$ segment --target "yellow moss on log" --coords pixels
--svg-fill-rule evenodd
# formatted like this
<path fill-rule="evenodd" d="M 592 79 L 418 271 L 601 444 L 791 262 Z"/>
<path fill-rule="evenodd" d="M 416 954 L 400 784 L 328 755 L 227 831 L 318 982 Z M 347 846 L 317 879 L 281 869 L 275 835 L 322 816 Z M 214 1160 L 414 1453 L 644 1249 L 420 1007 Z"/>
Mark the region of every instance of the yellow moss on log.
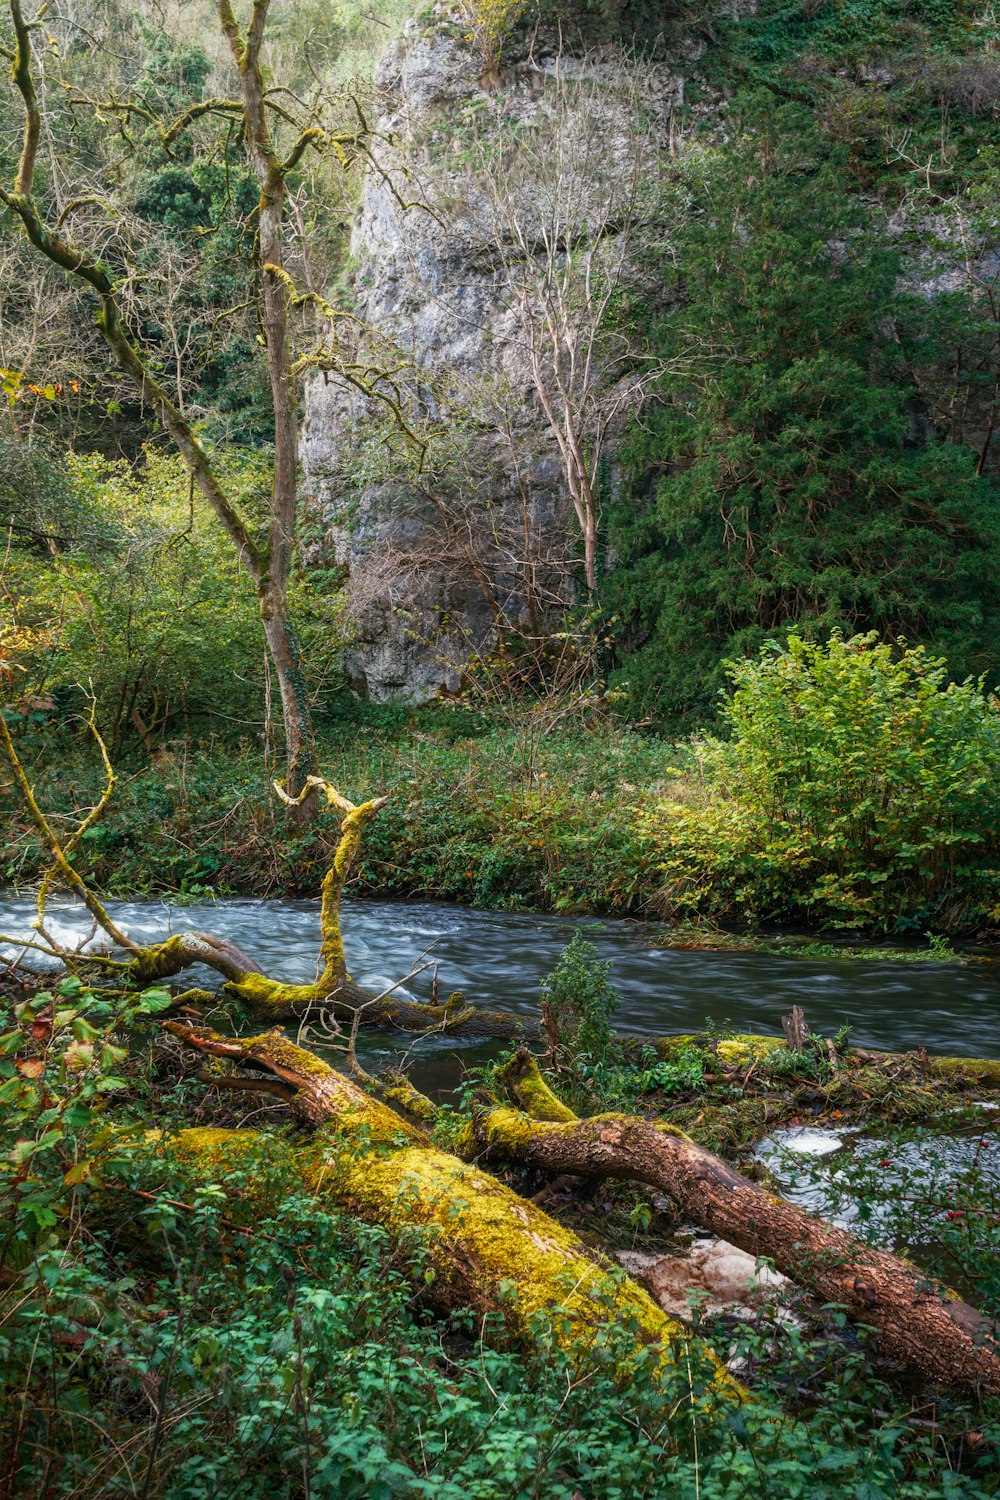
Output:
<path fill-rule="evenodd" d="M 500 1071 L 496 1081 L 502 1085 L 506 1084 L 511 1088 L 525 1112 L 533 1119 L 544 1122 L 571 1123 L 577 1121 L 577 1116 L 558 1097 L 545 1081 L 535 1059 L 527 1057 L 522 1050 Z"/>
<path fill-rule="evenodd" d="M 706 1035 L 686 1034 L 663 1036 L 650 1040 L 659 1058 L 668 1059 L 679 1051 L 691 1048 L 707 1049 L 708 1041 Z"/>
<path fill-rule="evenodd" d="M 957 1057 L 933 1057 L 928 1059 L 928 1067 L 932 1074 L 946 1078 L 965 1078 L 993 1089 L 1000 1089 L 1000 1060 Z"/>
<path fill-rule="evenodd" d="M 259 1132 L 250 1129 L 232 1130 L 210 1127 L 192 1127 L 169 1137 L 160 1135 L 160 1139 L 182 1159 L 197 1162 L 200 1167 L 212 1172 L 228 1173 L 244 1164 L 249 1156 L 259 1154 L 264 1144 L 264 1139 Z M 291 1154 L 287 1146 L 282 1142 L 269 1138 L 266 1143 L 269 1159 L 274 1160 L 279 1153 L 290 1161 Z"/>
<path fill-rule="evenodd" d="M 399 1235 L 417 1228 L 425 1235 L 437 1302 L 447 1306 L 501 1311 L 510 1330 L 530 1339 L 545 1331 L 579 1368 L 619 1334 L 625 1348 L 650 1349 L 661 1372 L 683 1359 L 707 1368 L 712 1389 L 727 1400 L 743 1400 L 744 1392 L 684 1325 L 666 1316 L 641 1287 L 582 1247 L 572 1232 L 474 1166 L 427 1144 L 408 1144 L 379 1155 L 370 1136 L 363 1150 L 346 1144 L 341 1133 L 324 1130 L 308 1145 L 294 1150 L 275 1142 L 310 1190 Z M 168 1142 L 184 1157 L 202 1162 L 210 1172 L 228 1171 L 260 1150 L 262 1138 L 256 1131 L 184 1130 Z M 631 1359 L 619 1357 L 618 1375 L 627 1380 Z M 337 1122 L 367 1127 L 374 1121 Z"/>
<path fill-rule="evenodd" d="M 273 980 L 262 974 L 252 973 L 226 986 L 228 991 L 247 1003 L 253 1009 L 265 1013 L 270 1010 L 283 1013 L 290 1007 L 305 1009 L 311 1004 L 317 1004 L 328 998 L 329 994 L 322 991 L 320 983 L 309 985 L 299 985 Z"/>
<path fill-rule="evenodd" d="M 397 1233 L 419 1225 L 427 1235 L 430 1260 L 451 1304 L 503 1309 L 508 1323 L 524 1336 L 533 1334 L 540 1318 L 557 1343 L 578 1365 L 612 1334 L 627 1327 L 637 1347 L 656 1346 L 657 1368 L 664 1369 L 683 1357 L 709 1357 L 683 1325 L 667 1317 L 638 1285 L 590 1254 L 573 1233 L 475 1167 L 430 1146 L 413 1146 L 377 1160 L 332 1157 L 320 1151 L 311 1175 L 317 1187 L 329 1173 L 337 1178 L 337 1191 L 363 1218 L 376 1220 Z M 715 1387 L 737 1397 L 741 1389 L 715 1364 Z"/>
<path fill-rule="evenodd" d="M 315 1054 L 292 1043 L 278 1028 L 261 1035 L 226 1039 L 250 1057 L 265 1047 L 269 1063 L 278 1068 L 282 1067 L 312 1080 L 323 1079 L 334 1079 L 340 1076 L 329 1064 Z"/>
<path fill-rule="evenodd" d="M 787 1045 L 784 1039 L 750 1034 L 742 1034 L 737 1036 L 720 1040 L 715 1045 L 715 1052 L 726 1065 L 737 1065 L 763 1059 L 776 1051 L 785 1049 Z"/>
<path fill-rule="evenodd" d="M 739 1034 L 729 1037 L 717 1038 L 708 1033 L 659 1037 L 655 1039 L 655 1049 L 659 1058 L 668 1059 L 683 1051 L 695 1049 L 708 1053 L 715 1053 L 725 1064 L 733 1066 L 765 1058 L 775 1051 L 785 1048 L 787 1044 L 783 1038 L 752 1034 Z"/>

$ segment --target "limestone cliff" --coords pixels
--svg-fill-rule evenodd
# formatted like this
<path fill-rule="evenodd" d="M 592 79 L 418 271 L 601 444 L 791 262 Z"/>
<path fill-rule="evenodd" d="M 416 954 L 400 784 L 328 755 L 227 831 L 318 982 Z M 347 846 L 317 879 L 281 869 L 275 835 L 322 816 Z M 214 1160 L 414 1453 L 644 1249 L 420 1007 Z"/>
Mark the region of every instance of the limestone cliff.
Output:
<path fill-rule="evenodd" d="M 565 602 L 574 589 L 574 533 L 560 453 L 533 386 L 524 336 L 511 306 L 510 271 L 489 248 L 487 196 L 470 165 L 469 141 L 499 137 L 510 124 L 530 120 L 555 75 L 592 79 L 614 64 L 606 57 L 558 58 L 537 43 L 508 67 L 497 88 L 484 88 L 473 51 L 444 7 L 429 20 L 412 21 L 376 71 L 384 133 L 400 143 L 383 153 L 384 174 L 369 172 L 352 237 L 351 293 L 359 316 L 414 369 L 406 384 L 421 417 L 437 434 L 421 473 L 371 439 L 383 416 L 363 397 L 320 375 L 308 385 L 302 453 L 306 483 L 337 563 L 346 569 L 357 635 L 347 665 L 357 687 L 377 701 L 396 695 L 416 702 L 460 687 L 462 663 L 504 623 L 531 634 L 546 611 Z M 671 70 L 648 71 L 648 91 L 666 142 L 682 85 Z M 624 171 L 630 132 L 609 89 L 604 123 L 609 159 Z M 544 189 L 528 173 L 512 189 L 525 204 Z"/>

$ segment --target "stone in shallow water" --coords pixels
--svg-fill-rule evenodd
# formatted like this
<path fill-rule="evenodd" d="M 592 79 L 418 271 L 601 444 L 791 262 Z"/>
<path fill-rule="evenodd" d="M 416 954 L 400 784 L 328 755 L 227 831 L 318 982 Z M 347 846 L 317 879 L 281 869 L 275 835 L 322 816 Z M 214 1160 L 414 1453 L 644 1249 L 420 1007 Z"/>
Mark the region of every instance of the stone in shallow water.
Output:
<path fill-rule="evenodd" d="M 670 1315 L 691 1317 L 690 1293 L 708 1293 L 708 1301 L 702 1305 L 705 1311 L 714 1313 L 735 1308 L 759 1306 L 767 1293 L 785 1285 L 787 1278 L 763 1265 L 758 1271 L 755 1257 L 720 1239 L 695 1241 L 687 1255 L 660 1255 L 636 1251 L 620 1251 L 617 1258 L 627 1272 L 645 1285 L 661 1308 Z"/>
<path fill-rule="evenodd" d="M 801 1155 L 822 1156 L 833 1154 L 844 1146 L 843 1136 L 833 1131 L 815 1127 L 801 1126 L 776 1131 L 758 1144 L 755 1154 L 759 1159 L 766 1159 L 776 1152 L 791 1151 Z"/>

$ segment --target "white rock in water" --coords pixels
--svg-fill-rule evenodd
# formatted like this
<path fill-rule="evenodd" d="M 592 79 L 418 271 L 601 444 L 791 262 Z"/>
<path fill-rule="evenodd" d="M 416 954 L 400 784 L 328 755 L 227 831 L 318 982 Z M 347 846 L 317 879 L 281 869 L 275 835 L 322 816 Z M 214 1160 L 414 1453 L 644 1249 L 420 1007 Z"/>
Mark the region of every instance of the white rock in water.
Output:
<path fill-rule="evenodd" d="M 814 1127 L 802 1126 L 778 1131 L 758 1144 L 755 1154 L 758 1158 L 766 1158 L 776 1152 L 789 1151 L 804 1155 L 827 1156 L 843 1148 L 844 1142 L 842 1136 L 832 1131 Z"/>

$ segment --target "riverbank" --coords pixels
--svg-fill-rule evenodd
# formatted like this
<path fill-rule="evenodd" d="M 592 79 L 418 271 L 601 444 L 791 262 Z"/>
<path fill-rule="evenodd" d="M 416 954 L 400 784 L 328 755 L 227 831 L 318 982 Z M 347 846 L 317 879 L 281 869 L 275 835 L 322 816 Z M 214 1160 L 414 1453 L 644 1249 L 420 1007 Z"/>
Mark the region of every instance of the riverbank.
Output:
<path fill-rule="evenodd" d="M 514 1206 L 595 1252 L 585 1267 L 615 1254 L 672 1316 L 690 1321 L 699 1348 L 716 1349 L 743 1387 L 739 1408 L 720 1408 L 712 1370 L 692 1355 L 663 1366 L 635 1348 L 636 1326 L 619 1312 L 582 1377 L 540 1307 L 527 1337 L 518 1335 L 512 1290 L 485 1316 L 440 1297 L 431 1231 L 372 1224 L 327 1193 L 305 1191 L 295 1165 L 310 1139 L 280 1102 L 212 1088 L 141 1009 L 132 1022 L 137 1045 L 104 1047 L 116 1071 L 93 1111 L 78 1096 L 89 1075 L 56 1062 L 81 1050 L 74 1026 L 47 1026 L 42 1002 L 12 1022 L 26 1032 L 14 1106 L 3 1117 L 2 1160 L 7 1161 L 13 1269 L 4 1292 L 0 1407 L 12 1414 L 2 1445 L 42 1487 L 56 1472 L 59 1493 L 136 1489 L 135 1472 L 161 1475 L 150 1494 L 203 1495 L 206 1475 L 235 1493 L 254 1474 L 253 1495 L 298 1493 L 306 1464 L 315 1494 L 426 1496 L 568 1500 L 585 1493 L 663 1500 L 665 1480 L 681 1500 L 773 1497 L 775 1471 L 787 1500 L 830 1500 L 842 1494 L 981 1500 L 997 1491 L 998 1400 L 945 1387 L 891 1360 L 828 1299 L 767 1274 L 768 1295 L 747 1297 L 746 1283 L 763 1262 L 745 1251 L 729 1277 L 735 1297 L 703 1274 L 706 1246 L 660 1193 L 611 1183 L 586 1192 L 577 1179 L 537 1173 Z M 931 1195 L 943 1257 L 988 1319 L 997 1311 L 997 1223 L 974 1160 L 945 1183 L 921 1174 L 921 1224 Z M 719 1057 L 699 1049 L 700 1078 L 658 1075 L 650 1106 L 699 1113 L 725 1093 Z M 824 1054 L 789 1056 L 779 1081 L 783 1090 L 829 1088 Z M 881 1135 L 875 1165 L 862 1158 L 846 1189 L 858 1203 L 907 1143 Z M 78 991 L 61 996 L 62 1017 L 84 1009 L 110 1034 L 117 1020 Z M 330 1183 L 364 1159 L 365 1144 L 340 1148 Z M 905 1229 L 911 1204 L 894 1185 L 885 1205 Z M 198 1141 L 215 1151 L 208 1178 L 187 1143 Z M 467 1112 L 438 1121 L 445 1138 L 470 1125 Z M 475 1193 L 505 1190 L 477 1163 Z M 54 1081 L 44 1099 L 31 1085 L 42 1066 Z M 681 1288 L 675 1305 L 665 1302 L 670 1277 Z M 37 1130 L 41 1110 L 61 1128 Z M 624 1357 L 634 1359 L 625 1382 L 616 1376 Z M 762 1092 L 767 1060 L 750 1081 Z M 503 1177 L 522 1184 L 516 1163 Z"/>
<path fill-rule="evenodd" d="M 366 895 L 431 899 L 496 910 L 636 915 L 740 929 L 787 923 L 799 930 L 917 939 L 994 934 L 1000 923 L 1000 721 L 993 703 L 976 684 L 945 684 L 944 668 L 915 650 L 897 661 L 868 638 L 832 639 L 824 648 L 792 639 L 787 652 L 733 669 L 735 692 L 720 716 L 727 738 L 697 737 L 678 745 L 624 724 L 529 704 L 490 718 L 457 706 L 385 709 L 346 700 L 324 724 L 316 752 L 325 777 L 356 803 L 375 795 L 387 799 L 353 867 L 352 891 Z M 254 742 L 178 740 L 118 769 L 117 791 L 103 818 L 82 836 L 73 858 L 90 883 L 111 894 L 308 895 L 317 890 L 339 825 L 328 808 L 306 832 L 297 827 L 273 792 L 276 761 Z M 19 725 L 20 752 L 41 804 L 68 828 L 96 801 L 100 785 L 95 749 L 44 718 Z M 15 886 L 39 879 L 47 854 L 27 813 L 9 796 L 2 882 Z"/>
<path fill-rule="evenodd" d="M 655 915 L 660 885 L 655 852 L 638 828 L 639 809 L 662 795 L 696 802 L 697 788 L 680 774 L 677 747 L 622 727 L 582 728 L 545 735 L 528 721 L 514 727 L 492 724 L 462 710 L 399 714 L 359 711 L 357 716 L 325 730 L 318 754 L 325 775 L 353 800 L 384 794 L 389 802 L 369 831 L 351 879 L 354 894 L 434 899 L 499 910 Z M 275 773 L 256 746 L 217 743 L 206 747 L 169 746 L 141 765 L 122 764 L 113 802 L 82 843 L 77 865 L 94 885 L 111 895 L 314 895 L 339 825 L 326 811 L 304 835 L 291 826 L 270 787 Z M 41 805 L 67 816 L 97 799 L 100 771 L 89 748 L 39 733 L 25 758 Z M 3 883 L 17 887 L 37 880 L 45 866 L 44 847 L 23 811 L 11 804 L 0 817 L 4 857 Z"/>

